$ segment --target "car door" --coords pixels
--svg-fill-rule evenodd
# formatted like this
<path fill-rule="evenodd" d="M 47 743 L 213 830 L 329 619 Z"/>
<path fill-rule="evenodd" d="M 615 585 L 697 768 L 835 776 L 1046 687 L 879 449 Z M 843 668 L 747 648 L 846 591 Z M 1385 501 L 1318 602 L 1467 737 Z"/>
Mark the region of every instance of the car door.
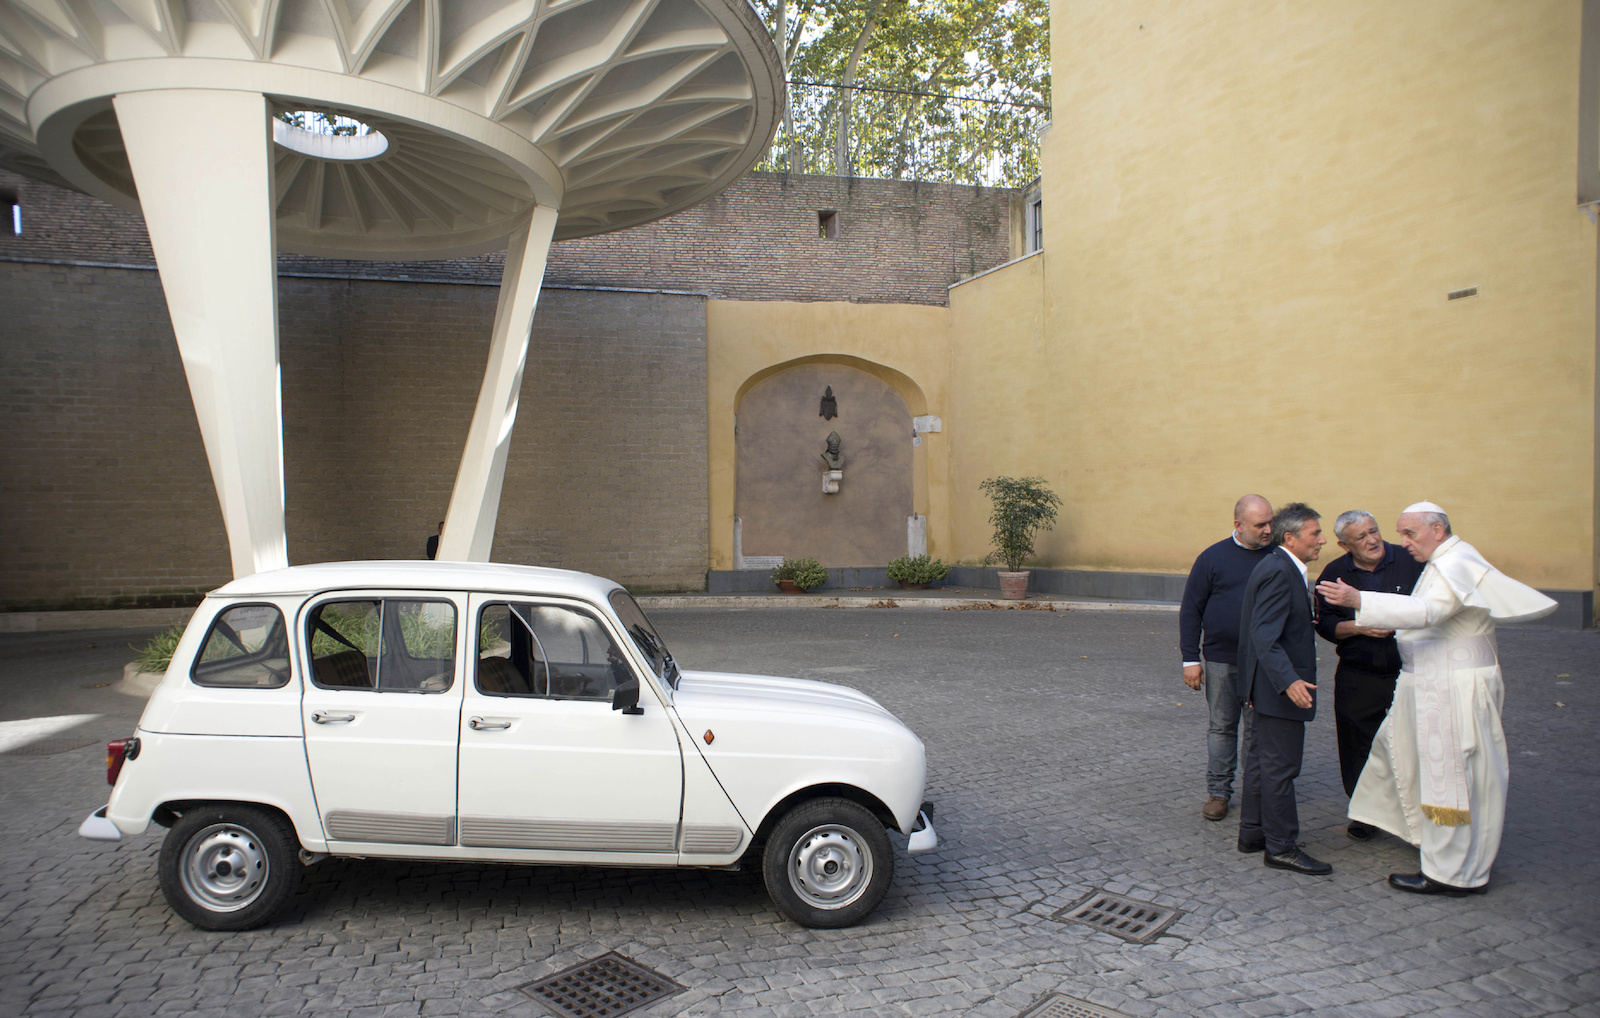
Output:
<path fill-rule="evenodd" d="M 462 594 L 379 592 L 334 592 L 309 601 L 301 613 L 301 635 L 311 664 L 302 700 L 306 750 L 317 804 L 331 848 L 368 854 L 424 854 L 407 846 L 450 846 L 456 844 L 456 758 L 462 688 L 460 663 L 465 652 L 459 633 L 465 598 Z"/>
<path fill-rule="evenodd" d="M 674 724 L 648 682 L 640 682 L 639 713 L 612 710 L 612 695 L 618 683 L 641 681 L 619 637 L 598 607 L 575 601 L 472 594 L 470 604 L 475 649 L 466 678 L 460 734 L 460 841 L 467 848 L 521 851 L 556 861 L 675 862 L 682 793 L 682 756 Z"/>

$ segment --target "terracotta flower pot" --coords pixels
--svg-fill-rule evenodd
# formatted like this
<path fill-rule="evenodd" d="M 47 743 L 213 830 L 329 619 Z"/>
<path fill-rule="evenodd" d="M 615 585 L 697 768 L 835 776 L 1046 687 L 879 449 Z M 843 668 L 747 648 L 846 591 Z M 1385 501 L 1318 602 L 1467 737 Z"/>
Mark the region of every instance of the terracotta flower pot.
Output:
<path fill-rule="evenodd" d="M 804 591 L 797 586 L 793 580 L 789 579 L 781 579 L 777 581 L 780 591 L 786 593 L 800 593 Z"/>
<path fill-rule="evenodd" d="M 1025 598 L 1027 590 L 1030 571 L 1026 570 L 1017 571 L 999 570 L 998 574 L 1000 581 L 1002 595 L 1003 599 L 1020 600 Z"/>

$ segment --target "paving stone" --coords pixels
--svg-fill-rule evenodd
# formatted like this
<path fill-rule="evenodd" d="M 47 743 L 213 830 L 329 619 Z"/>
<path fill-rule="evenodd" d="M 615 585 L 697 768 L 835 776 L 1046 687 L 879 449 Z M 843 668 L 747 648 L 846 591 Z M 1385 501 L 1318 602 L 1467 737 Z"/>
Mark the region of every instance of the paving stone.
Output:
<path fill-rule="evenodd" d="M 1205 705 L 1177 679 L 1174 619 L 1158 613 L 661 611 L 657 622 L 685 666 L 802 675 L 861 687 L 908 722 L 926 742 L 941 848 L 929 857 L 897 857 L 895 883 L 879 912 L 851 931 L 805 931 L 775 913 L 755 872 L 641 871 L 327 859 L 306 870 L 302 890 L 272 927 L 235 934 L 199 932 L 171 915 L 154 881 L 161 830 L 106 847 L 75 838 L 76 822 L 105 799 L 102 762 L 94 746 L 45 758 L 0 754 L 0 808 L 11 822 L 0 838 L 0 1011 L 25 1015 L 166 1015 L 534 1018 L 544 1012 L 513 987 L 615 949 L 691 988 L 649 1009 L 647 1016 L 837 1014 L 1011 1018 L 1046 992 L 1060 992 L 1143 1018 L 1308 1015 L 1366 1018 L 1600 1015 L 1600 877 L 1589 864 L 1600 818 L 1587 806 L 1600 755 L 1594 732 L 1600 697 L 1581 684 L 1562 688 L 1565 713 L 1552 712 L 1554 674 L 1600 675 L 1600 633 L 1505 629 L 1506 727 L 1514 774 L 1504 843 L 1488 895 L 1464 899 L 1413 898 L 1388 889 L 1386 874 L 1416 869 L 1416 851 L 1388 836 L 1364 845 L 1346 839 L 1330 708 L 1307 728 L 1306 766 L 1298 783 L 1304 840 L 1336 865 L 1333 877 L 1313 881 L 1272 870 L 1234 851 L 1235 824 L 1204 822 Z M 1048 916 L 1099 888 L 1182 910 L 1183 914 L 1155 944 L 1137 945 Z M 51 661 L 49 640 L 0 636 L 0 690 L 48 681 L 81 692 L 85 677 Z M 94 703 L 123 735 L 139 706 Z"/>

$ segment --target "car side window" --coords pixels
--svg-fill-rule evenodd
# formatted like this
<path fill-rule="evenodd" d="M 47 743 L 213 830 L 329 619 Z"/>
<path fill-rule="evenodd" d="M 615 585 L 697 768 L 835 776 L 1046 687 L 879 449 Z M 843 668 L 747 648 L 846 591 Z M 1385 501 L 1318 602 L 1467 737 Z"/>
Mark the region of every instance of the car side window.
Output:
<path fill-rule="evenodd" d="M 321 688 L 359 689 L 392 692 L 443 692 L 453 685 L 455 653 L 456 609 L 450 602 L 394 599 L 326 601 L 314 608 L 309 617 L 313 682 Z"/>
<path fill-rule="evenodd" d="M 200 686 L 244 688 L 279 688 L 289 682 L 290 672 L 287 630 L 282 612 L 272 604 L 236 605 L 219 614 L 211 625 L 200 654 L 191 671 L 191 681 Z"/>
<path fill-rule="evenodd" d="M 625 657 L 602 623 L 589 612 L 564 606 L 514 602 L 486 604 L 480 615 L 476 685 L 486 695 L 610 701 L 618 684 L 632 679 Z"/>

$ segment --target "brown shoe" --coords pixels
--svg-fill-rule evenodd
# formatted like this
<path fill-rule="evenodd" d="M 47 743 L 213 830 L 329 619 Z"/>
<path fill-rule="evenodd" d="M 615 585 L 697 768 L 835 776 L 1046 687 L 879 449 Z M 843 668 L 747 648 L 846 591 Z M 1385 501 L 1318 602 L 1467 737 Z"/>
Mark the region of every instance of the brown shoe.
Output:
<path fill-rule="evenodd" d="M 1212 796 L 1202 807 L 1202 816 L 1206 819 L 1212 821 L 1220 821 L 1226 817 L 1229 807 L 1229 799 Z"/>

